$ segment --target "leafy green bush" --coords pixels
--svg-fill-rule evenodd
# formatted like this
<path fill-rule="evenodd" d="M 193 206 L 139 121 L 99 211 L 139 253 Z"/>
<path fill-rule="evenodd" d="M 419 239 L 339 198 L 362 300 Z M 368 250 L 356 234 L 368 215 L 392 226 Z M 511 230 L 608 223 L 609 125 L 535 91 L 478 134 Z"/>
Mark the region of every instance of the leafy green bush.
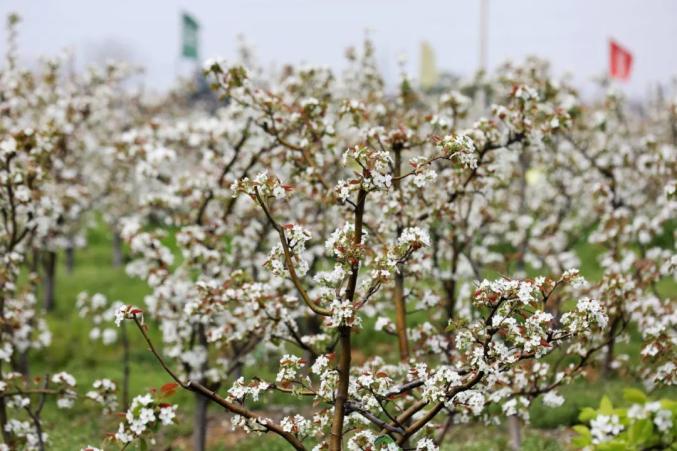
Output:
<path fill-rule="evenodd" d="M 664 399 L 657 401 L 651 401 L 640 389 L 628 388 L 624 390 L 625 407 L 614 407 L 608 397 L 603 397 L 597 409 L 587 407 L 582 410 L 578 419 L 585 424 L 575 425 L 574 430 L 578 433 L 572 442 L 577 447 L 602 451 L 646 450 L 651 449 L 668 449 L 677 450 L 677 425 L 674 420 L 677 416 L 677 402 L 669 399 Z"/>

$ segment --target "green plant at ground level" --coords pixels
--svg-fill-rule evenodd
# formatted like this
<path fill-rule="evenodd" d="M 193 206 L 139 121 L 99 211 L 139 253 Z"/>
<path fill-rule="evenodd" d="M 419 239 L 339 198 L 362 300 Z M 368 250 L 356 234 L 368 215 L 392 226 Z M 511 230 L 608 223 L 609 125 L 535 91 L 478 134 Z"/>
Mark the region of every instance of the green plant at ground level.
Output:
<path fill-rule="evenodd" d="M 602 451 L 642 450 L 657 449 L 677 449 L 677 425 L 674 420 L 677 416 L 677 401 L 669 399 L 663 399 L 656 401 L 650 400 L 641 390 L 630 388 L 624 390 L 625 407 L 615 407 L 606 395 L 601 401 L 597 409 L 587 407 L 582 410 L 578 420 L 586 424 L 575 425 L 574 429 L 578 435 L 574 438 L 573 443 L 577 447 Z"/>

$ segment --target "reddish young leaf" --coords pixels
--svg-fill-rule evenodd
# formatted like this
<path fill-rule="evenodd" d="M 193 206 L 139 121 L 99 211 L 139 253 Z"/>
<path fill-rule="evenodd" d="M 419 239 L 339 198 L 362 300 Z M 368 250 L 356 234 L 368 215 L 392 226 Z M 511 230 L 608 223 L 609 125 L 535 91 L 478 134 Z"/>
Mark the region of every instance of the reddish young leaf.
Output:
<path fill-rule="evenodd" d="M 160 389 L 160 392 L 166 397 L 171 396 L 175 393 L 178 387 L 178 383 L 170 383 L 172 382 L 164 384 Z"/>

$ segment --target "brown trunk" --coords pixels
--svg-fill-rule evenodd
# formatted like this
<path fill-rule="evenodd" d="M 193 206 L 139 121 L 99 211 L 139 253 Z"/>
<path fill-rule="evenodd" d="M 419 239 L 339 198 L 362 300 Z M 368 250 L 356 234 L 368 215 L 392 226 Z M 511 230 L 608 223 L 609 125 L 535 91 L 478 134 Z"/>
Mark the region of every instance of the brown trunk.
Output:
<path fill-rule="evenodd" d="M 196 408 L 194 416 L 193 437 L 193 450 L 198 451 L 203 451 L 206 449 L 207 427 L 207 410 L 209 399 L 195 392 L 195 398 Z"/>
<path fill-rule="evenodd" d="M 351 357 L 351 327 L 343 325 L 338 328 L 339 336 L 339 350 L 338 373 L 339 377 L 329 446 L 329 451 L 342 451 L 343 428 L 345 412 L 345 405 L 348 398 L 348 393 L 350 377 Z M 354 245 L 358 247 L 361 243 L 364 211 L 367 193 L 364 189 L 360 189 L 358 196 L 355 212 L 355 226 Z M 346 292 L 346 299 L 353 303 L 357 284 L 359 269 L 359 262 L 352 264 L 351 273 Z"/>
<path fill-rule="evenodd" d="M 395 319 L 396 331 L 398 338 L 398 343 L 401 362 L 408 362 L 410 353 L 407 334 L 406 315 L 405 284 L 404 265 L 398 264 L 395 278 L 394 299 L 396 314 Z M 395 156 L 394 167 L 394 180 L 393 185 L 400 195 L 400 202 L 402 202 L 400 187 L 401 163 L 401 146 L 393 146 Z M 403 230 L 402 217 L 398 214 L 397 239 L 401 236 Z"/>
<path fill-rule="evenodd" d="M 39 249 L 35 248 L 33 248 L 32 254 L 31 265 L 30 263 L 31 272 L 36 273 L 36 275 L 39 271 L 40 259 L 40 253 Z"/>
<path fill-rule="evenodd" d="M 69 274 L 73 272 L 75 262 L 74 247 L 70 246 L 65 248 L 65 261 L 66 269 Z"/>
<path fill-rule="evenodd" d="M 454 234 L 452 240 L 452 248 L 453 254 L 451 262 L 451 267 L 450 269 L 452 278 L 443 282 L 443 286 L 446 294 L 446 306 L 447 320 L 452 320 L 454 317 L 456 305 L 456 276 L 458 265 L 458 260 L 462 246 L 459 246 L 458 238 L 456 234 Z"/>
<path fill-rule="evenodd" d="M 29 371 L 28 356 L 28 349 L 19 353 L 15 350 L 15 355 L 16 357 L 13 362 L 14 370 L 20 373 L 25 376 L 28 376 Z"/>
<path fill-rule="evenodd" d="M 604 377 L 607 378 L 612 375 L 614 371 L 613 367 L 614 357 L 614 343 L 612 339 L 606 346 L 606 354 L 604 357 Z"/>
<path fill-rule="evenodd" d="M 611 322 L 608 334 L 608 342 L 606 346 L 606 350 L 602 372 L 604 377 L 608 378 L 612 375 L 614 371 L 612 366 L 614 359 L 614 353 L 616 330 L 619 324 L 619 318 L 615 317 Z"/>
<path fill-rule="evenodd" d="M 0 396 L 0 425 L 4 444 L 8 445 L 9 449 L 13 449 L 14 442 L 14 438 L 12 434 L 7 431 L 5 427 L 8 421 L 7 411 L 6 407 L 5 398 Z"/>
<path fill-rule="evenodd" d="M 452 280 L 444 280 L 443 285 L 445 292 L 446 298 L 445 307 L 447 315 L 447 319 L 449 320 L 453 319 L 455 311 L 455 307 L 456 299 L 455 295 L 456 287 L 456 282 L 453 278 Z"/>
<path fill-rule="evenodd" d="M 614 371 L 612 366 L 614 359 L 614 350 L 615 340 L 611 339 L 606 346 L 606 351 L 604 360 L 603 373 L 604 378 L 608 378 L 612 376 Z"/>
<path fill-rule="evenodd" d="M 398 342 L 401 362 L 407 362 L 409 359 L 409 348 L 406 323 L 406 304 L 404 294 L 404 281 L 403 268 L 400 268 L 400 272 L 397 273 L 395 277 L 395 287 L 394 298 L 396 310 L 396 329 L 398 337 Z"/>
<path fill-rule="evenodd" d="M 208 417 L 207 419 L 208 398 L 202 396 L 196 393 L 196 409 L 194 415 L 193 442 L 195 451 L 204 451 L 206 448 Z M 207 349 L 208 344 L 204 328 L 201 324 L 197 328 L 196 332 L 198 343 L 206 349 Z M 205 362 L 201 369 L 203 373 L 208 369 L 207 362 Z M 215 389 L 217 388 L 209 385 L 208 389 Z M 206 380 L 201 382 L 206 385 Z"/>
<path fill-rule="evenodd" d="M 348 398 L 349 379 L 349 375 L 351 363 L 351 328 L 347 326 L 341 326 L 339 329 L 339 340 L 340 346 L 338 367 L 339 379 L 335 404 L 334 409 L 334 420 L 332 424 L 330 443 L 330 451 L 342 451 L 343 422 L 344 423 L 345 404 Z"/>
<path fill-rule="evenodd" d="M 510 440 L 510 448 L 515 451 L 520 450 L 521 448 L 521 426 L 519 417 L 513 415 L 508 417 L 508 425 Z"/>
<path fill-rule="evenodd" d="M 114 230 L 113 235 L 112 243 L 113 249 L 113 253 L 112 264 L 114 267 L 118 267 L 122 266 L 123 261 L 122 240 L 118 232 Z"/>
<path fill-rule="evenodd" d="M 11 433 L 6 430 L 6 426 L 8 421 L 6 404 L 5 397 L 0 397 L 0 432 L 3 438 L 3 442 L 7 445 L 12 449 L 13 445 L 13 437 Z M 5 298 L 1 290 L 0 293 L 0 327 L 4 327 L 5 322 L 4 319 Z M 3 378 L 3 364 L 0 360 L 0 380 L 4 379 Z"/>
<path fill-rule="evenodd" d="M 42 258 L 44 274 L 44 282 L 43 286 L 44 292 L 44 309 L 47 311 L 52 311 L 55 306 L 55 280 L 57 253 L 52 251 L 43 252 Z"/>

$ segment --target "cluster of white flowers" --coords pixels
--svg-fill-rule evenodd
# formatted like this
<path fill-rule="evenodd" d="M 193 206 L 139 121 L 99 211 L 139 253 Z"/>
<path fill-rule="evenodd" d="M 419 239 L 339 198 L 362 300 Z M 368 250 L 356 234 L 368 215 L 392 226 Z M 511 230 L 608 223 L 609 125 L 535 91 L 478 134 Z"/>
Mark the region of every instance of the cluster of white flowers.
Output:
<path fill-rule="evenodd" d="M 343 266 L 337 263 L 332 271 L 321 271 L 316 273 L 313 278 L 316 283 L 330 287 L 335 287 L 339 285 L 345 278 L 347 273 Z"/>
<path fill-rule="evenodd" d="M 418 451 L 439 451 L 440 448 L 438 447 L 432 439 L 428 438 L 423 438 L 417 442 L 416 449 Z"/>
<path fill-rule="evenodd" d="M 411 158 L 409 164 L 414 168 L 414 174 L 412 180 L 413 185 L 419 188 L 422 188 L 430 184 L 436 180 L 438 173 L 430 166 L 428 159 L 422 156 Z"/>
<path fill-rule="evenodd" d="M 309 231 L 298 225 L 294 224 L 285 227 L 286 233 L 287 245 L 292 256 L 292 261 L 295 271 L 301 276 L 305 275 L 309 268 L 308 262 L 303 258 L 303 254 L 306 248 L 306 242 L 310 240 L 311 236 Z M 284 277 L 287 273 L 285 252 L 281 244 L 276 244 L 271 250 L 271 252 L 266 261 L 264 266 L 268 269 L 275 275 L 279 277 Z"/>
<path fill-rule="evenodd" d="M 101 405 L 104 413 L 111 413 L 117 411 L 117 397 L 116 392 L 117 388 L 115 383 L 109 379 L 100 379 L 93 381 L 92 386 L 93 390 L 88 391 L 85 396 L 90 399 Z"/>
<path fill-rule="evenodd" d="M 347 326 L 352 327 L 361 325 L 361 319 L 357 312 L 353 303 L 347 299 L 334 299 L 329 306 L 331 312 L 331 316 L 328 316 L 325 321 L 326 327 L 335 328 L 342 326 Z"/>
<path fill-rule="evenodd" d="M 109 305 L 107 298 L 103 294 L 97 293 L 90 297 L 86 292 L 81 292 L 78 296 L 76 303 L 76 307 L 79 311 L 81 317 L 89 317 L 94 325 L 90 331 L 89 337 L 93 340 L 101 339 L 104 345 L 110 345 L 116 342 L 118 337 L 117 332 L 114 328 L 103 326 L 107 323 L 110 324 L 113 320 L 120 309 L 124 304 L 120 301 L 115 301 Z"/>
<path fill-rule="evenodd" d="M 431 373 L 425 380 L 422 392 L 422 397 L 427 400 L 433 402 L 445 402 L 447 399 L 449 389 L 461 385 L 463 380 L 456 370 L 448 366 L 441 366 Z"/>
<path fill-rule="evenodd" d="M 114 435 L 114 439 L 125 445 L 141 437 L 150 435 L 157 429 L 159 425 L 168 425 L 173 424 L 175 419 L 177 406 L 159 402 L 150 394 L 136 396 L 132 401 L 130 407 L 126 413 L 124 421 L 119 424 L 118 430 Z"/>
<path fill-rule="evenodd" d="M 276 379 L 277 382 L 293 381 L 296 377 L 297 373 L 301 368 L 305 366 L 305 362 L 302 358 L 288 354 L 285 354 L 280 360 L 280 368 L 277 374 Z"/>
<path fill-rule="evenodd" d="M 480 415 L 484 409 L 485 405 L 485 398 L 483 394 L 476 390 L 466 390 L 460 392 L 453 397 L 450 402 L 452 406 L 459 406 L 467 408 L 474 416 Z"/>
<path fill-rule="evenodd" d="M 40 449 L 40 444 L 46 443 L 49 437 L 47 433 L 43 432 L 40 435 L 32 423 L 28 421 L 21 421 L 14 419 L 10 419 L 5 426 L 5 430 L 25 442 L 25 449 L 33 451 Z M 5 448 L 9 451 L 9 446 Z"/>
<path fill-rule="evenodd" d="M 529 86 L 525 85 L 518 85 L 514 90 L 514 96 L 519 99 L 526 101 L 538 100 L 538 92 L 533 88 Z"/>
<path fill-rule="evenodd" d="M 374 433 L 368 430 L 363 430 L 353 435 L 347 442 L 346 446 L 349 451 L 361 451 L 365 449 L 372 449 L 374 448 L 377 437 Z"/>
<path fill-rule="evenodd" d="M 462 165 L 468 168 L 473 169 L 477 168 L 477 163 L 478 165 L 475 143 L 468 133 L 460 133 L 458 134 L 450 135 L 445 137 L 440 144 L 443 150 L 449 158 L 457 158 Z"/>
<path fill-rule="evenodd" d="M 599 444 L 608 440 L 621 432 L 624 428 L 620 421 L 619 417 L 615 415 L 599 415 L 591 421 L 591 427 L 590 431 L 592 435 L 594 444 Z"/>
<path fill-rule="evenodd" d="M 119 305 L 115 311 L 114 316 L 114 322 L 119 328 L 123 320 L 127 319 L 131 319 L 135 318 L 140 319 L 140 322 L 143 323 L 143 311 L 131 305 Z"/>
<path fill-rule="evenodd" d="M 552 407 L 553 408 L 561 406 L 565 401 L 564 397 L 560 395 L 554 391 L 546 393 L 543 397 L 543 404 L 548 407 Z"/>
<path fill-rule="evenodd" d="M 235 182 L 230 186 L 234 197 L 242 193 L 247 195 L 254 196 L 258 193 L 263 199 L 270 197 L 277 199 L 282 199 L 286 197 L 288 192 L 292 191 L 292 186 L 282 184 L 276 176 L 269 175 L 267 171 L 263 171 L 251 179 L 246 177 Z"/>
<path fill-rule="evenodd" d="M 659 431 L 666 432 L 670 430 L 673 426 L 672 411 L 665 409 L 660 409 L 656 414 L 654 418 L 654 423 Z"/>
<path fill-rule="evenodd" d="M 280 424 L 283 430 L 301 436 L 303 436 L 307 434 L 311 426 L 311 422 L 302 416 L 298 414 L 297 415 L 284 417 L 281 421 Z"/>
<path fill-rule="evenodd" d="M 76 379 L 70 374 L 66 372 L 58 372 L 51 376 L 51 382 L 61 387 L 61 392 L 57 400 L 57 405 L 59 408 L 68 409 L 73 407 L 74 402 L 77 397 L 77 393 L 73 389 L 76 385 Z"/>
<path fill-rule="evenodd" d="M 424 246 L 430 246 L 430 238 L 428 232 L 418 227 L 410 227 L 404 229 L 398 239 L 398 245 L 403 246 L 410 247 L 415 249 Z"/>
<path fill-rule="evenodd" d="M 239 401 L 243 401 L 247 395 L 251 396 L 252 400 L 257 401 L 259 400 L 260 393 L 265 391 L 271 386 L 263 381 L 258 381 L 254 380 L 249 383 L 245 383 L 244 378 L 241 377 L 236 380 L 228 391 L 229 396 Z"/>
<path fill-rule="evenodd" d="M 588 283 L 582 275 L 581 275 L 579 270 L 575 268 L 572 268 L 565 271 L 560 278 L 560 282 L 568 283 L 575 288 L 584 286 Z"/>
<path fill-rule="evenodd" d="M 534 300 L 534 292 L 536 288 L 533 284 L 527 281 L 503 278 L 491 281 L 486 279 L 479 283 L 475 296 L 475 301 L 480 305 L 493 305 L 502 300 L 516 299 L 523 304 L 528 304 Z"/>
<path fill-rule="evenodd" d="M 341 199 L 346 199 L 349 192 L 361 188 L 367 190 L 382 190 L 386 191 L 392 186 L 392 177 L 389 168 L 392 163 L 392 158 L 389 153 L 383 150 L 369 147 L 356 145 L 357 146 L 349 147 L 343 154 L 342 163 L 345 167 L 351 162 L 355 162 L 358 166 L 362 168 L 362 177 L 355 182 L 341 180 L 336 187 L 336 191 Z"/>
<path fill-rule="evenodd" d="M 329 237 L 325 242 L 325 249 L 331 254 L 336 257 L 339 261 L 351 263 L 358 261 L 364 252 L 363 246 L 355 245 L 356 238 L 355 235 L 355 226 L 351 223 L 347 223 L 341 228 L 337 228 Z M 369 234 L 364 230 L 360 241 L 364 242 Z"/>
<path fill-rule="evenodd" d="M 530 405 L 528 399 L 522 396 L 510 399 L 503 403 L 501 407 L 504 415 L 509 416 L 518 416 L 528 422 L 529 416 L 528 409 Z"/>
<path fill-rule="evenodd" d="M 567 326 L 572 330 L 578 330 L 582 331 L 587 330 L 594 326 L 601 328 L 605 328 L 608 322 L 608 317 L 600 303 L 595 300 L 587 298 L 581 298 L 576 305 L 576 311 L 572 312 L 568 312 L 563 315 L 561 319 L 562 324 Z"/>

